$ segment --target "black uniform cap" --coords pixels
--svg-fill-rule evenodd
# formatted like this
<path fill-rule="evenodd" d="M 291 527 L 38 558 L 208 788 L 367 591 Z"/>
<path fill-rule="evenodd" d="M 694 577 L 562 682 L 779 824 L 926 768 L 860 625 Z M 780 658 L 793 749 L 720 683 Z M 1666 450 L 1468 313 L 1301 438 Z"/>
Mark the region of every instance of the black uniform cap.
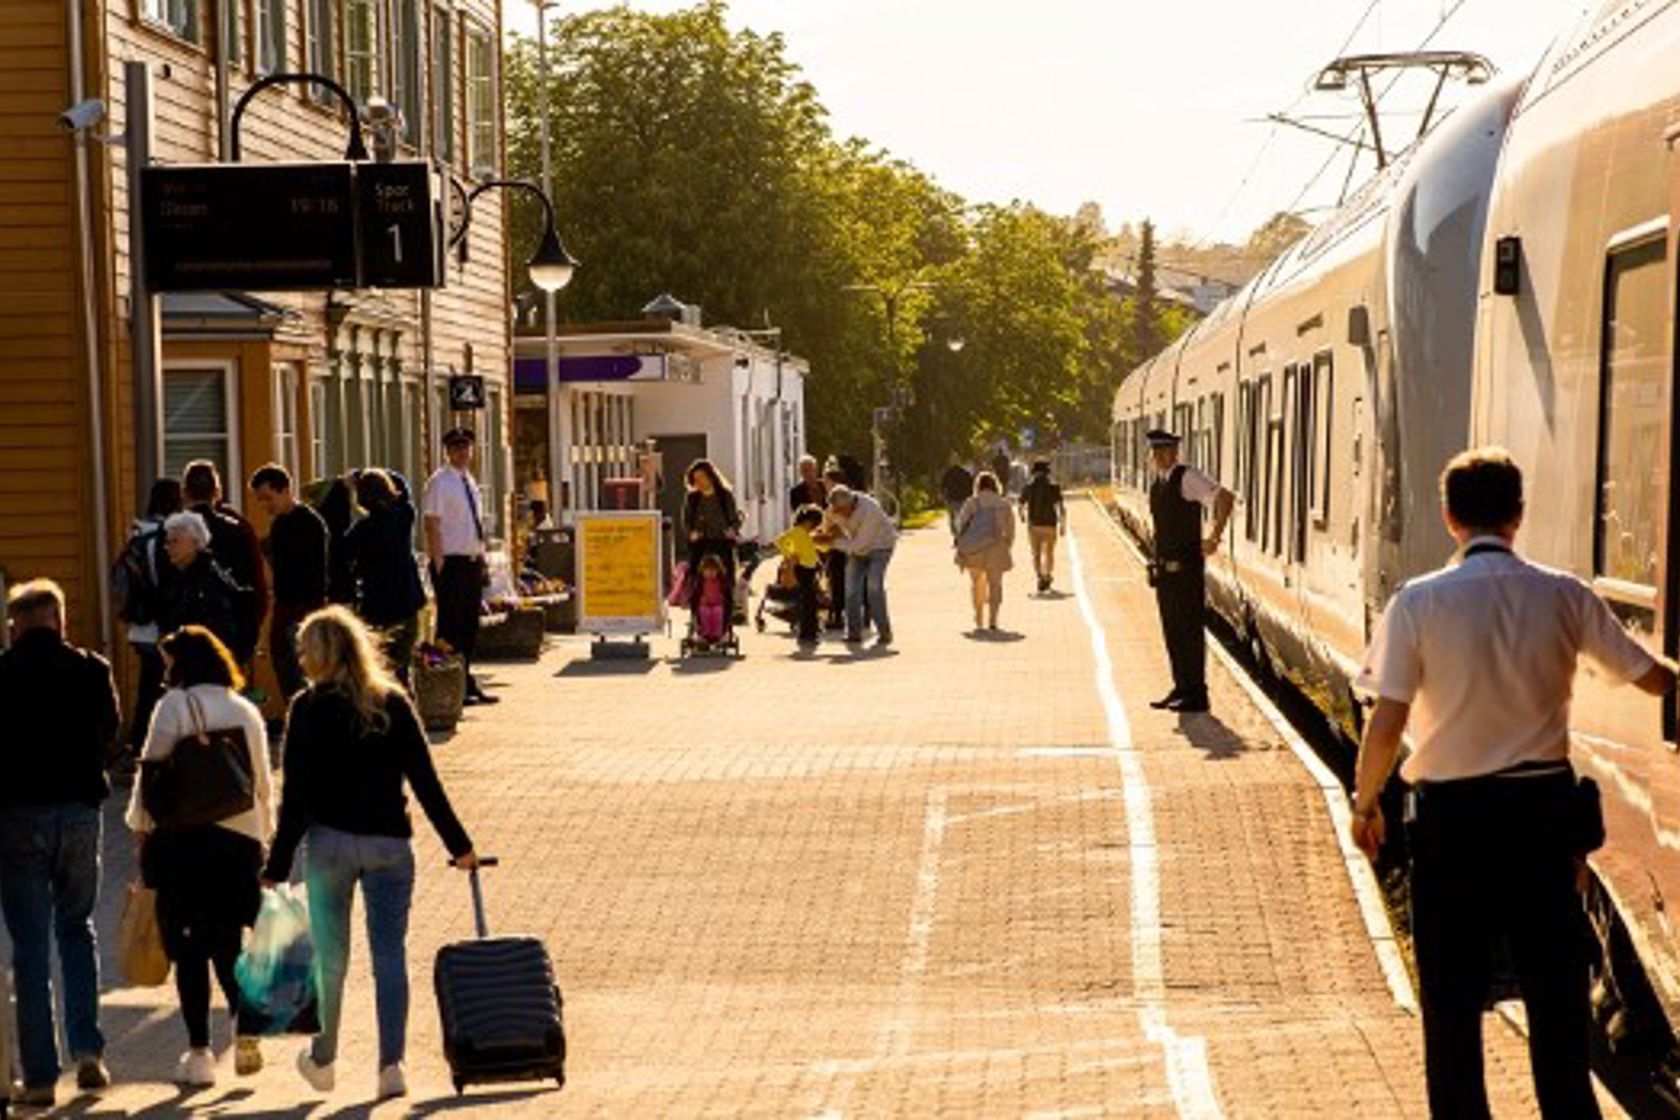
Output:
<path fill-rule="evenodd" d="M 452 428 L 445 432 L 442 438 L 442 443 L 445 448 L 466 444 L 476 443 L 476 434 L 471 428 L 462 426 Z"/>
<path fill-rule="evenodd" d="M 1177 446 L 1181 441 L 1181 437 L 1174 433 L 1166 430 L 1157 428 L 1152 429 L 1145 433 L 1145 440 L 1151 447 L 1158 447 Z"/>

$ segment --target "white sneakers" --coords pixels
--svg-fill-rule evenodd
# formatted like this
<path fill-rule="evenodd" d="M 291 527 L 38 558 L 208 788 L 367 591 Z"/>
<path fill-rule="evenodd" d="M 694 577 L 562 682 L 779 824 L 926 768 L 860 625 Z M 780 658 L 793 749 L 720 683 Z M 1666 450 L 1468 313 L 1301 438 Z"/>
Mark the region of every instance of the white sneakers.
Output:
<path fill-rule="evenodd" d="M 183 1086 L 194 1088 L 211 1088 L 216 1082 L 215 1059 L 211 1050 L 207 1048 L 193 1048 L 182 1055 L 178 1062 L 176 1081 Z"/>
<path fill-rule="evenodd" d="M 407 1095 L 408 1090 L 403 1066 L 400 1061 L 384 1067 L 379 1071 L 377 1099 L 381 1101 Z"/>
<path fill-rule="evenodd" d="M 299 1072 L 312 1088 L 321 1093 L 332 1092 L 336 1081 L 336 1064 L 318 1065 L 313 1058 L 311 1050 L 307 1045 L 298 1055 L 297 1066 Z M 404 1067 L 400 1061 L 383 1067 L 379 1070 L 376 1100 L 380 1101 L 408 1095 L 408 1089 Z"/>
<path fill-rule="evenodd" d="M 306 1046 L 298 1055 L 297 1066 L 300 1074 L 316 1091 L 324 1093 L 329 1092 L 334 1088 L 335 1080 L 335 1064 L 318 1065 L 312 1057 L 310 1048 Z"/>

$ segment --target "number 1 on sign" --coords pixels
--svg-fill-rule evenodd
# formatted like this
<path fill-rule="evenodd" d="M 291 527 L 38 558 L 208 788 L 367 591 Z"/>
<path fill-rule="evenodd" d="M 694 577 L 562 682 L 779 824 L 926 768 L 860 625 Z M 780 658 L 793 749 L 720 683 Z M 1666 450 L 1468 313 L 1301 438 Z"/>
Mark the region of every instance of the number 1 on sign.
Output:
<path fill-rule="evenodd" d="M 393 254 L 395 263 L 401 264 L 403 260 L 401 233 L 401 226 L 394 224 L 387 228 L 393 243 Z"/>

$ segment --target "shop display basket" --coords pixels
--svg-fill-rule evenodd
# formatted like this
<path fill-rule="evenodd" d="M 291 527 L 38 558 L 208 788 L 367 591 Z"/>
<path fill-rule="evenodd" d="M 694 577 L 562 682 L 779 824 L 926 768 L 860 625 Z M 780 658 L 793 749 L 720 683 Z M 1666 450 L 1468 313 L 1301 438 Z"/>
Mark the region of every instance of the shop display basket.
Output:
<path fill-rule="evenodd" d="M 474 651 L 475 661 L 527 661 L 537 659 L 541 654 L 545 631 L 545 613 L 542 607 L 521 607 L 509 611 L 494 622 L 488 617 L 482 622 Z"/>
<path fill-rule="evenodd" d="M 424 728 L 428 731 L 449 731 L 454 729 L 462 715 L 466 690 L 466 674 L 463 662 L 457 656 L 438 663 L 429 665 L 425 660 L 417 658 L 411 669 L 416 705 Z"/>

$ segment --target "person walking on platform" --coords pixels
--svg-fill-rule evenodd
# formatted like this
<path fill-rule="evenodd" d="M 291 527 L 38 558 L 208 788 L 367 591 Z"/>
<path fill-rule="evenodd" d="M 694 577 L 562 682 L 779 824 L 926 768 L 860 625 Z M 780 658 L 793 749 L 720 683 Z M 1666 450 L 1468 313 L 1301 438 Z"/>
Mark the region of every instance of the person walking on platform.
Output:
<path fill-rule="evenodd" d="M 1151 571 L 1173 677 L 1173 691 L 1150 706 L 1188 713 L 1206 712 L 1210 708 L 1205 676 L 1205 560 L 1216 552 L 1234 505 L 1234 495 L 1203 472 L 1178 460 L 1180 437 L 1169 431 L 1154 429 L 1146 433 L 1156 476 L 1149 491 L 1154 543 Z M 1202 509 L 1212 507 L 1214 524 L 1205 540 L 1202 534 Z"/>
<path fill-rule="evenodd" d="M 152 816 L 165 809 L 148 804 L 144 780 L 134 784 L 125 821 L 136 837 L 143 883 L 157 892 L 157 914 L 164 947 L 172 963 L 188 1047 L 177 1064 L 176 1081 L 187 1087 L 210 1087 L 216 1078 L 210 1031 L 212 977 L 226 999 L 235 1022 L 235 1068 L 242 1077 L 257 1073 L 263 1063 L 259 1043 L 239 1014 L 239 986 L 234 972 L 245 930 L 254 923 L 260 904 L 258 877 L 274 821 L 271 770 L 264 717 L 239 691 L 245 684 L 228 648 L 207 628 L 190 624 L 161 640 L 169 690 L 158 703 L 142 755 L 142 772 L 215 737 L 243 746 L 250 782 L 249 807 L 232 807 L 214 823 L 183 824 Z"/>
<path fill-rule="evenodd" d="M 828 488 L 815 457 L 807 454 L 800 457 L 798 462 L 799 482 L 792 487 L 789 494 L 790 512 L 795 515 L 805 506 L 816 506 L 819 510 L 825 507 Z"/>
<path fill-rule="evenodd" d="M 355 482 L 358 501 L 368 514 L 352 526 L 343 540 L 355 587 L 355 611 L 375 631 L 390 669 L 400 683 L 407 687 L 419 634 L 420 612 L 427 600 L 412 546 L 415 512 L 405 487 L 398 485 L 397 476 L 380 468 L 361 471 Z"/>
<path fill-rule="evenodd" d="M 242 514 L 225 501 L 222 480 L 217 466 L 208 460 L 194 460 L 183 470 L 182 483 L 187 510 L 199 514 L 209 533 L 209 551 L 237 585 L 249 591 L 237 603 L 239 625 L 245 644 L 228 643 L 242 665 L 248 667 L 261 631 L 269 600 L 269 588 L 261 542 L 253 526 Z"/>
<path fill-rule="evenodd" d="M 862 644 L 866 614 L 874 620 L 878 646 L 884 648 L 892 644 L 893 636 L 885 587 L 885 575 L 897 542 L 897 531 L 892 520 L 874 498 L 845 486 L 836 486 L 829 494 L 830 519 L 840 534 L 837 544 L 847 555 L 845 586 L 846 643 Z"/>
<path fill-rule="evenodd" d="M 1524 510 L 1521 470 L 1501 448 L 1463 452 L 1448 464 L 1441 478 L 1443 517 L 1460 550 L 1450 566 L 1409 582 L 1391 600 L 1374 634 L 1355 688 L 1375 700 L 1359 751 L 1351 839 L 1374 860 L 1387 831 L 1380 799 L 1410 722 L 1413 749 L 1402 770 L 1411 785 L 1411 903 L 1431 1116 L 1484 1119 L 1490 1115 L 1483 1073 L 1482 1018 L 1496 944 L 1510 949 L 1527 1013 L 1531 1061 L 1541 1113 L 1548 1120 L 1592 1120 L 1600 1115 L 1590 1080 L 1589 927 L 1578 878 L 1583 859 L 1604 840 L 1596 786 L 1578 781 L 1569 764 L 1569 702 L 1579 654 L 1584 653 L 1614 679 L 1659 696 L 1675 687 L 1674 666 L 1657 660 L 1627 634 L 1605 603 L 1580 578 L 1529 563 L 1513 551 Z"/>
<path fill-rule="evenodd" d="M 284 778 L 277 831 L 262 878 L 267 886 L 286 881 L 301 843 L 311 939 L 315 949 L 321 1031 L 297 1057 L 298 1070 L 316 1091 L 329 1092 L 335 1084 L 354 895 L 360 886 L 375 993 L 378 1061 L 377 1098 L 382 1100 L 407 1094 L 404 1066 L 410 993 L 407 959 L 407 935 L 415 883 L 415 859 L 407 793 L 411 793 L 441 838 L 454 866 L 467 871 L 479 864 L 471 841 L 456 815 L 437 775 L 426 736 L 406 691 L 386 672 L 369 629 L 344 607 L 333 606 L 311 615 L 300 631 L 300 651 L 309 686 L 292 701 L 284 744 Z"/>
<path fill-rule="evenodd" d="M 963 507 L 974 495 L 975 481 L 974 475 L 965 467 L 957 456 L 953 455 L 947 469 L 941 477 L 940 487 L 947 511 L 949 528 L 954 541 L 958 534 L 958 516 Z"/>
<path fill-rule="evenodd" d="M 998 631 L 998 616 L 1002 601 L 1004 574 L 1013 567 L 1012 550 L 1015 534 L 1014 512 L 1000 492 L 1000 481 L 989 472 L 982 471 L 976 478 L 973 492 L 956 516 L 955 563 L 970 575 L 975 631 Z"/>
<path fill-rule="evenodd" d="M 1032 465 L 1032 480 L 1023 488 L 1020 500 L 1020 516 L 1028 525 L 1038 590 L 1041 594 L 1050 590 L 1053 582 L 1055 545 L 1058 535 L 1065 535 L 1067 527 L 1066 509 L 1062 490 L 1051 478 L 1051 465 L 1047 459 L 1038 459 Z"/>
<path fill-rule="evenodd" d="M 7 733 L 0 740 L 0 906 L 11 942 L 24 1089 L 16 1102 L 28 1106 L 53 1107 L 60 1070 L 50 971 L 55 941 L 61 969 L 65 1036 L 77 1067 L 77 1086 L 84 1090 L 103 1089 L 111 1081 L 102 1059 L 105 1042 L 99 1026 L 99 962 L 93 918 L 99 897 L 103 803 L 110 791 L 104 767 L 112 761 L 121 717 L 110 667 L 100 655 L 71 646 L 65 639 L 67 619 L 63 591 L 52 581 L 36 580 L 14 588 L 8 598 L 12 645 L 0 654 L 0 709 L 7 713 Z M 0 1093 L 11 1093 L 10 1084 L 0 1084 Z"/>
<path fill-rule="evenodd" d="M 437 605 L 437 636 L 460 655 L 467 670 L 466 704 L 491 704 L 500 699 L 485 692 L 470 670 L 479 629 L 483 592 L 487 577 L 485 554 L 487 538 L 482 514 L 483 502 L 480 488 L 470 472 L 476 437 L 471 428 L 457 427 L 445 433 L 443 441 L 447 464 L 436 471 L 427 482 L 423 494 L 424 538 Z"/>
<path fill-rule="evenodd" d="M 270 463 L 256 470 L 249 483 L 258 505 L 271 517 L 270 532 L 262 544 L 272 571 L 273 602 L 269 633 L 270 656 L 283 699 L 287 700 L 304 686 L 296 650 L 296 631 L 305 616 L 326 604 L 329 580 L 328 529 L 322 517 L 311 507 L 296 501 L 291 474 L 279 464 Z"/>

